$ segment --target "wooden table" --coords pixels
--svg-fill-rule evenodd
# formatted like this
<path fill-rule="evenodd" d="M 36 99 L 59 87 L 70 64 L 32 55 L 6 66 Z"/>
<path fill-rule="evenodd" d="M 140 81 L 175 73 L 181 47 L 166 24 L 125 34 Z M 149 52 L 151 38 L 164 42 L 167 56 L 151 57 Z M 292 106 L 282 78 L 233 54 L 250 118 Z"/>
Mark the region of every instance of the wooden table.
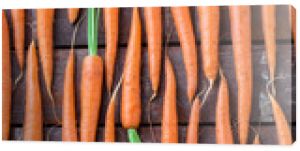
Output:
<path fill-rule="evenodd" d="M 267 63 L 263 38 L 261 15 L 260 6 L 252 6 L 252 51 L 253 55 L 252 59 L 253 63 L 253 103 L 251 117 L 251 127 L 259 132 L 262 144 L 277 144 L 277 139 L 270 101 L 266 97 L 265 87 L 268 76 Z M 276 14 L 277 18 L 276 28 L 277 44 L 277 70 L 276 75 L 282 78 L 276 82 L 277 90 L 277 98 L 290 123 L 292 130 L 293 138 L 295 141 L 296 123 L 295 115 L 296 95 L 296 66 L 295 55 L 289 22 L 288 5 L 277 6 Z M 175 28 L 168 8 L 163 8 L 164 35 L 164 40 L 173 30 L 173 33 L 168 44 L 168 53 L 174 66 L 177 83 L 177 103 L 179 122 L 179 142 L 184 143 L 186 135 L 186 130 L 190 109 L 190 105 L 187 100 L 186 91 L 186 81 L 180 46 Z M 54 77 L 52 90 L 55 98 L 56 111 L 61 119 L 64 72 L 66 62 L 70 48 L 72 33 L 74 27 L 68 22 L 66 9 L 56 9 L 54 34 L 55 54 Z M 220 63 L 228 80 L 230 91 L 230 109 L 235 139 L 237 143 L 237 87 L 236 83 L 232 52 L 230 27 L 228 7 L 221 7 L 220 20 Z M 141 94 L 142 98 L 142 119 L 139 131 L 143 142 L 151 142 L 151 137 L 147 118 L 150 113 L 146 108 L 147 101 L 151 95 L 151 88 L 148 74 L 147 43 L 145 32 L 144 18 L 142 9 L 140 9 L 142 20 L 143 29 L 142 74 L 141 82 L 142 86 Z M 215 107 L 219 81 L 219 77 L 201 113 L 199 139 L 200 143 L 215 143 Z M 25 94 L 25 78 L 23 78 L 18 87 L 13 93 L 12 110 L 12 127 L 11 134 L 13 140 L 21 140 L 24 114 Z M 61 125 L 55 122 L 54 116 L 51 111 L 51 105 L 45 87 L 40 68 L 40 80 L 42 91 L 44 122 L 44 140 L 61 141 Z M 131 12 L 131 8 L 121 8 L 120 12 L 119 45 L 114 82 L 115 85 L 121 74 L 129 35 Z M 79 98 L 80 78 L 82 59 L 87 53 L 87 19 L 86 17 L 78 30 L 75 46 L 76 62 L 76 105 L 78 121 L 80 116 Z M 156 140 L 160 141 L 160 133 L 162 106 L 164 89 L 164 73 L 161 74 L 161 84 L 157 100 L 153 100 L 151 113 Z M 32 39 L 36 39 L 36 29 L 35 10 L 26 10 L 26 44 L 27 48 Z M 104 121 L 105 114 L 108 103 L 107 91 L 104 89 L 99 123 L 97 135 L 97 141 L 103 141 Z M 103 17 L 101 12 L 99 27 L 99 53 L 103 58 L 104 54 L 105 43 Z M 126 130 L 121 127 L 118 107 L 116 113 L 117 141 L 126 142 L 127 138 Z M 197 15 L 195 7 L 190 7 L 192 17 L 197 40 L 198 50 L 200 51 L 201 41 Z M 203 75 L 201 64 L 201 55 L 198 51 L 199 74 L 198 90 L 204 90 L 207 86 L 207 82 Z M 16 79 L 19 72 L 16 62 L 14 47 L 11 45 L 13 65 L 13 79 Z M 254 131 L 250 129 L 250 133 L 249 142 L 253 141 Z M 7 10 L 10 28 L 12 34 L 10 11 Z M 87 10 L 81 10 L 81 16 L 85 15 Z M 117 103 L 119 108 L 120 95 Z"/>

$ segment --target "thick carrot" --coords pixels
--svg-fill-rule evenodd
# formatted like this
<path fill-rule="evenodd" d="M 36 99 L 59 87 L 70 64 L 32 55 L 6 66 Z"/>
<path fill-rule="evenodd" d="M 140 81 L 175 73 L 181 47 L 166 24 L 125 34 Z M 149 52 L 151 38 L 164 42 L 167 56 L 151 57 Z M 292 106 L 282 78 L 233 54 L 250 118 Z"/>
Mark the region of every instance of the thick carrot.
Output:
<path fill-rule="evenodd" d="M 216 107 L 216 143 L 221 144 L 232 144 L 234 143 L 230 120 L 230 115 L 229 94 L 228 87 L 226 78 L 224 76 L 222 72 L 221 74 L 221 81 L 220 83 L 218 95 Z"/>
<path fill-rule="evenodd" d="M 47 91 L 47 92 L 53 102 L 53 99 L 51 89 L 52 82 L 53 76 L 53 31 L 54 13 L 54 9 L 37 9 L 37 32 L 39 48 L 39 53 L 41 61 L 43 72 L 45 82 Z"/>
<path fill-rule="evenodd" d="M 273 81 L 275 77 L 276 57 L 276 40 L 275 42 L 276 36 L 275 32 L 276 28 L 275 26 L 276 22 L 275 17 L 276 17 L 275 10 L 275 6 L 273 5 L 266 5 L 262 6 L 262 17 L 264 36 L 265 44 L 267 53 L 268 63 L 269 68 L 270 80 Z"/>
<path fill-rule="evenodd" d="M 144 8 L 145 22 L 147 35 L 148 41 L 148 57 L 149 71 L 151 84 L 153 92 L 153 95 L 156 95 L 158 90 L 160 78 L 161 64 L 161 57 L 162 37 L 162 29 L 161 12 L 161 8 L 159 7 L 146 7 Z"/>
<path fill-rule="evenodd" d="M 176 80 L 173 68 L 171 63 L 168 57 L 166 57 L 165 62 L 165 71 L 166 75 L 165 80 L 166 81 L 165 86 L 165 90 L 163 106 L 162 117 L 161 137 L 161 142 L 164 143 L 178 143 L 178 122 L 176 102 Z"/>
<path fill-rule="evenodd" d="M 115 63 L 117 51 L 118 37 L 118 19 L 119 13 L 118 8 L 104 8 L 104 16 L 106 43 L 105 63 L 106 85 L 108 92 L 111 93 L 112 85 L 113 84 L 114 72 Z"/>
<path fill-rule="evenodd" d="M 7 19 L 4 11 L 2 9 L 2 140 L 8 140 L 10 136 L 10 130 L 11 110 L 11 104 L 12 90 L 12 86 L 11 81 L 12 83 L 11 74 L 11 65 L 10 50 L 9 33 L 9 29 Z"/>
<path fill-rule="evenodd" d="M 131 24 L 131 28 L 129 40 L 128 45 L 124 67 L 124 79 L 122 87 L 121 113 L 121 119 L 123 127 L 127 129 L 134 128 L 134 129 L 139 127 L 141 116 L 141 107 L 140 84 L 141 62 L 141 23 L 139 15 L 138 8 L 133 8 L 133 12 Z"/>
<path fill-rule="evenodd" d="M 217 76 L 217 75 L 219 68 L 218 43 L 219 45 L 219 7 L 217 6 L 200 6 L 202 7 L 198 7 L 198 12 L 199 22 L 201 33 L 201 39 L 202 59 L 204 74 L 209 81 L 211 87 Z"/>
<path fill-rule="evenodd" d="M 77 141 L 77 133 L 76 122 L 75 103 L 75 92 L 74 73 L 74 67 L 75 63 L 74 50 L 72 49 L 69 54 L 67 65 L 65 70 L 64 81 L 64 88 L 63 105 L 62 124 L 62 140 L 65 141 Z"/>
<path fill-rule="evenodd" d="M 98 17 L 98 12 L 93 8 L 88 8 L 88 39 L 89 55 L 85 57 L 82 64 L 81 87 L 81 106 L 80 137 L 81 141 L 96 141 L 96 136 L 97 124 L 98 122 L 101 103 L 102 90 L 103 74 L 103 62 L 101 57 L 97 55 L 97 37 Z"/>
<path fill-rule="evenodd" d="M 24 129 L 23 127 L 24 135 L 24 140 L 42 140 L 43 136 L 43 130 L 42 109 L 42 102 L 40 86 L 39 82 L 38 67 L 38 60 L 36 52 L 36 49 L 34 41 L 32 41 L 28 51 L 27 64 L 26 85 L 26 97 L 25 110 Z"/>
<path fill-rule="evenodd" d="M 248 137 L 249 119 L 250 121 L 252 98 L 252 72 L 251 49 L 251 15 L 249 6 L 230 6 L 230 14 L 231 28 L 233 48 L 235 68 L 236 72 L 236 76 L 238 88 L 238 122 L 239 140 L 241 144 L 247 143 Z"/>
<path fill-rule="evenodd" d="M 200 116 L 201 104 L 200 100 L 197 96 L 193 102 L 189 119 L 188 129 L 187 130 L 187 134 L 186 143 L 191 143 L 195 144 L 198 143 L 199 131 L 199 120 Z"/>
<path fill-rule="evenodd" d="M 187 81 L 187 93 L 188 99 L 191 103 L 195 94 L 197 87 L 198 75 L 197 68 L 198 70 L 197 63 L 197 52 L 193 27 L 190 14 L 189 9 L 188 7 L 171 7 L 171 12 L 173 17 L 174 23 L 176 27 L 182 50 L 183 59 L 185 66 Z"/>
<path fill-rule="evenodd" d="M 269 93 L 269 98 L 271 101 L 273 112 L 274 117 L 276 126 L 277 133 L 278 143 L 282 145 L 287 145 L 292 144 L 292 139 L 291 130 L 289 126 L 288 122 L 280 106 L 273 96 Z"/>
<path fill-rule="evenodd" d="M 80 9 L 78 8 L 69 8 L 68 11 L 68 18 L 70 23 L 74 24 L 78 17 Z"/>
<path fill-rule="evenodd" d="M 18 63 L 21 73 L 21 75 L 23 74 L 24 66 L 24 53 L 25 35 L 25 10 L 23 9 L 12 9 L 11 11 L 13 27 L 14 43 L 15 46 L 17 59 Z"/>
<path fill-rule="evenodd" d="M 253 139 L 253 144 L 260 144 L 260 139 L 258 134 L 256 134 L 254 140 Z"/>

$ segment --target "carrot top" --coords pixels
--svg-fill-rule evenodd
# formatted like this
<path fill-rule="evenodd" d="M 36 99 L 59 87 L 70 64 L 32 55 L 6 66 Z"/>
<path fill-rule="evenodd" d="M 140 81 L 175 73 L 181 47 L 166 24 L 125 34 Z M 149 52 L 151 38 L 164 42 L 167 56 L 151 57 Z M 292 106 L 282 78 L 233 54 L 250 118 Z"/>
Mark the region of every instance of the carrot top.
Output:
<path fill-rule="evenodd" d="M 98 36 L 98 24 L 99 14 L 100 12 L 98 8 L 97 10 L 94 8 L 89 8 L 88 11 L 88 52 L 90 56 L 94 56 L 97 55 Z"/>
<path fill-rule="evenodd" d="M 135 129 L 129 129 L 127 130 L 129 142 L 134 143 L 140 143 L 141 141 L 137 132 Z"/>

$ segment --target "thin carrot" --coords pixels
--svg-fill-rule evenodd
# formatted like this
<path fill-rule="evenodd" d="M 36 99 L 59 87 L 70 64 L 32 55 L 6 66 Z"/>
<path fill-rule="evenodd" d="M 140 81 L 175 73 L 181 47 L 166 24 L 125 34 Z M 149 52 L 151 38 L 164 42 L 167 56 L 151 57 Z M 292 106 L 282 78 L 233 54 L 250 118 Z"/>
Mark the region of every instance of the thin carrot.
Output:
<path fill-rule="evenodd" d="M 20 74 L 16 80 L 15 84 L 16 83 L 17 83 L 23 75 L 24 65 L 24 53 L 25 35 L 25 10 L 23 9 L 12 9 L 11 11 L 13 27 L 14 42 L 16 53 L 18 63 L 20 71 Z"/>
<path fill-rule="evenodd" d="M 8 140 L 10 137 L 10 130 L 11 110 L 11 106 L 12 90 L 12 86 L 11 81 L 12 83 L 11 74 L 11 67 L 10 48 L 9 33 L 9 29 L 7 19 L 4 11 L 2 9 L 2 140 Z"/>
<path fill-rule="evenodd" d="M 187 81 L 187 94 L 189 102 L 191 103 L 195 95 L 195 94 L 197 87 L 198 75 L 197 68 L 198 70 L 197 63 L 197 52 L 194 32 L 190 14 L 189 9 L 188 7 L 171 7 L 171 12 L 173 17 L 174 23 L 176 27 L 182 50 L 183 59 L 185 66 Z"/>
<path fill-rule="evenodd" d="M 209 82 L 209 86 L 204 96 L 203 101 L 206 101 L 206 99 L 208 95 L 211 90 L 215 80 L 216 79 L 219 67 L 219 55 L 218 51 L 219 37 L 219 7 L 217 6 L 201 6 L 199 7 L 198 8 L 198 12 L 199 22 L 201 33 L 201 47 L 203 68 L 204 74 L 208 80 Z"/>
<path fill-rule="evenodd" d="M 69 8 L 68 11 L 68 18 L 70 23 L 74 24 L 76 21 L 78 17 L 80 9 L 78 8 Z"/>
<path fill-rule="evenodd" d="M 138 8 L 133 8 L 130 35 L 126 55 L 124 67 L 124 79 L 122 87 L 121 113 L 121 118 L 122 126 L 128 130 L 128 134 L 129 138 L 132 136 L 136 136 L 136 134 L 131 134 L 131 132 L 135 132 L 135 129 L 139 127 L 140 122 L 141 118 L 141 107 L 140 84 L 141 62 L 141 23 L 139 15 Z"/>
<path fill-rule="evenodd" d="M 104 8 L 104 17 L 106 42 L 105 61 L 106 86 L 109 93 L 111 93 L 112 85 L 113 85 L 114 71 L 116 56 L 117 52 L 118 36 L 118 22 L 119 12 L 118 8 Z"/>
<path fill-rule="evenodd" d="M 273 81 L 275 77 L 276 57 L 276 43 L 275 38 L 276 40 L 276 34 L 275 32 L 276 28 L 275 26 L 276 22 L 275 18 L 276 18 L 275 10 L 275 6 L 273 5 L 265 5 L 263 6 L 262 7 L 262 20 L 263 24 L 264 38 L 266 47 L 268 62 L 270 78 L 271 81 Z"/>
<path fill-rule="evenodd" d="M 253 144 L 260 144 L 260 139 L 258 134 L 256 134 L 254 140 L 253 139 Z"/>
<path fill-rule="evenodd" d="M 85 57 L 82 64 L 81 85 L 81 105 L 80 138 L 81 141 L 96 141 L 96 136 L 97 124 L 98 122 L 101 103 L 102 90 L 103 74 L 103 62 L 101 57 L 97 55 L 97 33 L 98 21 L 99 13 L 93 8 L 88 8 L 88 43 L 89 55 Z"/>
<path fill-rule="evenodd" d="M 273 112 L 274 117 L 276 126 L 277 137 L 278 139 L 278 143 L 282 145 L 288 145 L 292 144 L 292 139 L 291 130 L 289 126 L 288 122 L 280 106 L 273 96 L 269 93 L 268 93 L 270 101 L 271 101 Z"/>
<path fill-rule="evenodd" d="M 162 117 L 161 137 L 161 142 L 164 143 L 178 143 L 178 122 L 176 102 L 176 80 L 172 65 L 168 57 L 169 56 L 166 56 L 165 63 L 165 74 L 166 72 L 165 81 L 166 81 L 165 86 L 165 90 L 163 106 Z"/>
<path fill-rule="evenodd" d="M 236 72 L 236 76 L 238 88 L 238 122 L 239 140 L 241 144 L 246 144 L 248 139 L 249 123 L 251 113 L 252 95 L 252 72 L 251 49 L 251 15 L 249 6 L 230 6 L 230 14 L 231 28 L 233 48 L 235 68 Z"/>
<path fill-rule="evenodd" d="M 216 107 L 216 143 L 221 144 L 233 144 L 234 142 L 233 137 L 230 120 L 230 112 L 229 97 L 229 93 L 228 88 L 227 81 L 221 70 L 221 80 L 219 88 L 218 97 Z"/>
<path fill-rule="evenodd" d="M 199 131 L 199 125 L 201 105 L 200 99 L 197 96 L 193 102 L 193 104 L 191 110 L 187 132 L 187 136 L 186 143 L 191 143 L 195 144 L 198 143 Z"/>
<path fill-rule="evenodd" d="M 37 59 L 36 49 L 34 41 L 32 41 L 29 48 L 27 62 L 26 86 L 26 97 L 25 110 L 24 129 L 23 127 L 24 135 L 24 140 L 42 140 L 43 136 L 43 131 L 42 102 L 40 86 L 39 82 L 38 69 L 38 57 Z"/>

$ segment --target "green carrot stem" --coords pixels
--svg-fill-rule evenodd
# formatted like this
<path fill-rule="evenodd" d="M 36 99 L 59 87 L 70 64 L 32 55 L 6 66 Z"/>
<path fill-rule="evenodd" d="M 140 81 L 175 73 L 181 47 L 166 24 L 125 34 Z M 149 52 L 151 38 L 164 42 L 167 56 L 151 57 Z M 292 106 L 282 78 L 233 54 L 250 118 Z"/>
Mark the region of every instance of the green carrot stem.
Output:
<path fill-rule="evenodd" d="M 129 142 L 134 143 L 140 143 L 141 141 L 139 136 L 136 130 L 134 129 L 129 129 L 127 130 Z"/>
<path fill-rule="evenodd" d="M 92 56 L 97 55 L 98 35 L 98 23 L 99 11 L 97 8 L 97 12 L 95 8 L 89 8 L 88 11 L 88 54 Z"/>

